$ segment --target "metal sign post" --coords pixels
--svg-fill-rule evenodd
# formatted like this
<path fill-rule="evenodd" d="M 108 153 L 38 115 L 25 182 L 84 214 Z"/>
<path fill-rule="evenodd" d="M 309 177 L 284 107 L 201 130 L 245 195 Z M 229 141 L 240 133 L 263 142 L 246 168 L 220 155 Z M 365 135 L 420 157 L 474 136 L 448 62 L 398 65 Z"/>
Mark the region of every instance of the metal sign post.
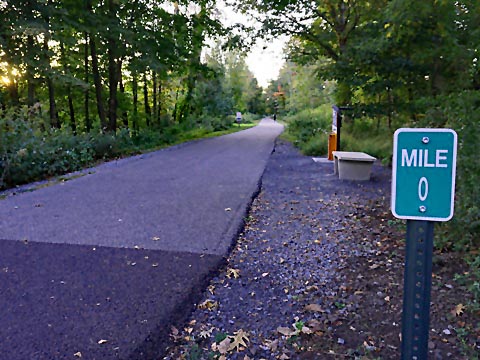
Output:
<path fill-rule="evenodd" d="M 429 320 L 433 247 L 434 222 L 430 221 L 425 221 L 407 220 L 406 249 L 406 257 L 404 277 L 404 289 L 402 323 L 402 360 L 426 360 L 428 351 Z"/>
<path fill-rule="evenodd" d="M 451 129 L 398 129 L 394 136 L 392 188 L 392 213 L 396 218 L 407 219 L 406 252 L 402 324 L 402 360 L 427 360 L 429 327 L 434 227 L 434 221 L 449 221 L 453 215 L 457 142 L 457 134 Z"/>

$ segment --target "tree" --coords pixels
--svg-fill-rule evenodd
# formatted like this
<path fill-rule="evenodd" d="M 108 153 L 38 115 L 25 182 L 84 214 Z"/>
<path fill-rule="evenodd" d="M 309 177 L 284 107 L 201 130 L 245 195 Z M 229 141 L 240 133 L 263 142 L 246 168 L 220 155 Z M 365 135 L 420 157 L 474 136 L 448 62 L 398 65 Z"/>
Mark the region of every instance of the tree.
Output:
<path fill-rule="evenodd" d="M 311 1 L 297 1 L 283 0 L 279 1 L 266 0 L 262 1 L 248 1 L 240 7 L 245 11 L 257 10 L 263 15 L 259 18 L 263 23 L 261 34 L 268 37 L 283 34 L 292 35 L 298 40 L 292 44 L 290 54 L 293 60 L 299 63 L 304 63 L 310 61 L 314 62 L 323 57 L 330 59 L 334 68 L 338 65 L 345 67 L 351 62 L 346 52 L 350 43 L 355 37 L 359 27 L 377 19 L 382 7 L 386 4 L 386 0 L 316 0 L 313 7 Z M 350 104 L 352 95 L 348 79 L 337 78 L 338 83 L 337 90 L 337 102 L 342 105 Z M 333 79 L 335 74 L 330 70 L 328 76 Z"/>
<path fill-rule="evenodd" d="M 160 119 L 175 110 L 175 117 L 183 121 L 193 112 L 192 97 L 200 77 L 208 71 L 201 61 L 201 53 L 206 37 L 225 33 L 224 29 L 212 14 L 213 2 L 209 0 L 198 0 L 194 2 L 178 2 L 172 12 L 164 2 L 115 0 L 88 0 L 81 2 L 70 0 L 13 0 L 0 3 L 0 69 L 3 81 L 0 85 L 0 99 L 2 109 L 21 105 L 47 107 L 50 125 L 56 129 L 68 123 L 74 133 L 82 129 L 89 131 L 96 129 L 106 132 L 116 133 L 118 126 L 131 127 L 136 131 L 145 126 L 150 127 L 162 125 Z M 96 115 L 89 109 L 96 105 Z M 92 89 L 96 96 L 91 96 Z"/>

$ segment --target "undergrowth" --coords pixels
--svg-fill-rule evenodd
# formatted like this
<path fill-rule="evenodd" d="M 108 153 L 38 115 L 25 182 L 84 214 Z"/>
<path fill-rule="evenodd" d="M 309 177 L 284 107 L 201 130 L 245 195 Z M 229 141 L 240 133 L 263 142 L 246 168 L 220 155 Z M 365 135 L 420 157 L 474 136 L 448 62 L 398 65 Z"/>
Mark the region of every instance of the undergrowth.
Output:
<path fill-rule="evenodd" d="M 458 142 L 455 201 L 455 215 L 452 220 L 437 225 L 435 235 L 435 247 L 443 251 L 453 251 L 465 254 L 464 258 L 469 266 L 469 272 L 458 275 L 458 280 L 466 284 L 473 299 L 466 305 L 473 317 L 480 315 L 480 255 L 478 249 L 480 245 L 480 183 L 477 178 L 480 171 L 479 145 L 480 139 L 480 112 L 472 110 L 480 107 L 480 97 L 477 91 L 465 91 L 446 96 L 438 97 L 423 106 L 428 110 L 420 120 L 411 118 L 396 118 L 390 128 L 378 120 L 364 118 L 358 119 L 346 119 L 341 129 L 341 151 L 362 151 L 381 159 L 386 166 L 391 164 L 393 137 L 393 132 L 400 127 L 423 128 L 452 128 L 458 133 Z M 312 110 L 305 110 L 286 119 L 287 125 L 286 138 L 293 143 L 306 155 L 326 155 L 328 150 L 328 134 L 331 130 L 332 112 L 328 105 Z M 474 330 L 480 333 L 480 322 Z"/>
<path fill-rule="evenodd" d="M 308 109 L 287 117 L 285 120 L 287 124 L 286 139 L 294 143 L 305 155 L 320 156 L 325 156 L 328 152 L 328 137 L 331 132 L 332 122 L 332 109 L 330 105 L 326 104 L 314 109 Z M 341 129 L 341 151 L 359 151 L 364 152 L 383 160 L 387 163 L 391 162 L 393 130 L 388 128 L 385 124 L 379 125 L 376 120 L 362 118 L 353 120 L 346 119 Z"/>
<path fill-rule="evenodd" d="M 43 123 L 32 118 L 24 108 L 14 112 L 0 114 L 0 190 L 31 182 L 44 179 L 89 167 L 99 162 L 145 152 L 188 141 L 227 134 L 251 127 L 256 124 L 243 118 L 243 124 L 224 123 L 220 126 L 216 127 L 210 123 L 206 126 L 200 125 L 190 129 L 180 125 L 176 125 L 163 128 L 142 129 L 136 132 L 132 132 L 126 129 L 121 129 L 115 134 L 104 134 L 98 131 L 85 134 L 74 134 L 68 129 L 57 129 L 43 130 L 38 124 Z"/>

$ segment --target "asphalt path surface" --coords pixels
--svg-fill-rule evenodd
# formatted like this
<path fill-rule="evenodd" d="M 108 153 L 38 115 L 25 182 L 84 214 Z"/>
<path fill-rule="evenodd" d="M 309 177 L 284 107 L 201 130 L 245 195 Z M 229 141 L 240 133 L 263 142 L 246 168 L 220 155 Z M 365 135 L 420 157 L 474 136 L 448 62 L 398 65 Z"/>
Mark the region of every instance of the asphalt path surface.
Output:
<path fill-rule="evenodd" d="M 172 324 L 188 315 L 209 277 L 222 263 L 243 223 L 243 218 L 255 193 L 276 139 L 284 127 L 265 118 L 257 127 L 233 134 L 200 141 L 140 156 L 111 162 L 90 170 L 87 175 L 62 183 L 7 197 L 0 201 L 0 359 L 120 359 L 157 359 L 162 353 Z"/>

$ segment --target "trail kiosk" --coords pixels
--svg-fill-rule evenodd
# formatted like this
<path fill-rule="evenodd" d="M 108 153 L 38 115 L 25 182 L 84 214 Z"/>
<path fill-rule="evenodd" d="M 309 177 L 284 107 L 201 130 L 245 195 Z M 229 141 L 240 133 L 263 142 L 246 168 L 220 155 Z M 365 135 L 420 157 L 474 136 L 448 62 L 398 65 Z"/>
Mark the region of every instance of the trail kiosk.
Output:
<path fill-rule="evenodd" d="M 405 273 L 404 274 L 404 293 L 402 323 L 402 360 L 420 360 L 427 359 L 428 349 L 429 322 L 432 264 L 434 223 L 438 221 L 449 221 L 453 216 L 456 166 L 457 134 L 452 129 L 425 129 L 403 128 L 397 130 L 394 135 L 391 211 L 395 217 L 407 220 Z"/>

